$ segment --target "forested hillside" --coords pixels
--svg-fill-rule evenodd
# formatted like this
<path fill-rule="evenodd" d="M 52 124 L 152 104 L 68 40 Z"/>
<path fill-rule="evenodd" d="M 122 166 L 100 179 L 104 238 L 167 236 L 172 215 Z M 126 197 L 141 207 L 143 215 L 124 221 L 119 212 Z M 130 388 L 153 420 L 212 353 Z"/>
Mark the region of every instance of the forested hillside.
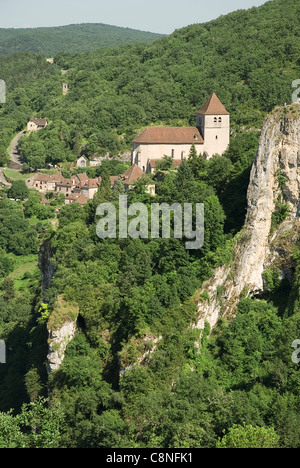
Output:
<path fill-rule="evenodd" d="M 196 111 L 214 91 L 231 113 L 232 127 L 230 147 L 223 157 L 216 156 L 208 161 L 192 152 L 176 171 L 166 171 L 164 178 L 152 176 L 156 189 L 156 202 L 205 203 L 205 244 L 199 251 L 188 251 L 180 239 L 99 239 L 96 234 L 96 206 L 102 202 L 113 202 L 118 210 L 118 195 L 124 193 L 122 183 L 112 192 L 108 170 L 102 170 L 102 183 L 95 198 L 83 207 L 78 204 L 62 206 L 61 200 L 52 200 L 47 210 L 39 210 L 39 195 L 34 192 L 29 193 L 28 200 L 12 201 L 11 192 L 2 190 L 0 204 L 0 336 L 7 344 L 7 363 L 0 368 L 0 447 L 143 448 L 300 447 L 299 394 L 299 369 L 291 359 L 291 337 L 299 338 L 300 245 L 298 239 L 290 248 L 293 276 L 292 284 L 280 281 L 279 271 L 267 271 L 268 293 L 263 297 L 248 297 L 241 293 L 236 318 L 223 317 L 213 332 L 206 325 L 202 333 L 190 325 L 196 320 L 197 303 L 208 299 L 198 291 L 220 265 L 233 263 L 234 244 L 243 240 L 250 169 L 255 159 L 260 131 L 265 116 L 276 106 L 291 102 L 292 82 L 300 77 L 300 6 L 298 0 L 274 0 L 261 7 L 233 13 L 206 24 L 187 27 L 150 45 L 133 45 L 104 49 L 86 54 L 58 53 L 53 65 L 47 64 L 43 55 L 21 54 L 0 58 L 0 72 L 8 87 L 7 104 L 0 106 L 0 159 L 5 164 L 10 139 L 33 116 L 44 117 L 53 122 L 45 129 L 21 140 L 22 160 L 30 167 L 32 157 L 39 157 L 41 165 L 73 162 L 82 151 L 88 156 L 129 150 L 134 136 L 147 125 L 194 125 Z M 68 321 L 75 321 L 78 331 L 68 346 L 61 368 L 47 375 L 48 330 L 57 330 Z M 130 193 L 128 203 L 139 202 L 150 205 L 152 198 L 146 192 L 143 178 Z M 280 198 L 275 209 L 273 228 L 277 229 L 289 213 Z M 69 93 L 63 97 L 61 87 L 62 80 L 69 84 Z M 216 286 L 215 296 L 222 304 L 224 291 Z M 299 117 L 298 106 L 291 110 L 293 120 Z M 284 179 L 278 171 L 279 185 L 284 186 Z M 289 111 L 282 109 L 283 123 Z M 283 233 L 282 241 L 289 239 L 289 233 Z"/>
<path fill-rule="evenodd" d="M 0 55 L 6 55 L 23 52 L 27 52 L 40 53 L 48 57 L 52 57 L 61 52 L 68 52 L 77 53 L 90 52 L 102 47 L 114 47 L 123 44 L 150 43 L 164 35 L 159 34 L 114 26 L 110 25 L 92 23 L 94 24 L 80 24 L 56 27 L 29 28 L 23 29 L 8 29 L 0 28 Z"/>

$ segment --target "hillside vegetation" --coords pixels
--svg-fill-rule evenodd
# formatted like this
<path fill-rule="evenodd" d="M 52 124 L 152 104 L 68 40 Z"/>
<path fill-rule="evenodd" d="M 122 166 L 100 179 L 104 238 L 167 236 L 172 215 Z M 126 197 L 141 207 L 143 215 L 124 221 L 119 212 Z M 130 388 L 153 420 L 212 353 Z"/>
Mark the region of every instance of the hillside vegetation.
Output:
<path fill-rule="evenodd" d="M 279 271 L 267 271 L 269 292 L 263 299 L 241 296 L 236 316 L 232 321 L 222 318 L 213 333 L 207 324 L 202 334 L 190 326 L 196 319 L 197 301 L 207 301 L 207 296 L 197 293 L 204 281 L 212 277 L 216 267 L 232 263 L 234 242 L 242 242 L 250 169 L 255 158 L 261 124 L 266 114 L 275 107 L 291 101 L 291 82 L 300 77 L 299 0 L 274 0 L 259 8 L 236 12 L 206 24 L 187 27 L 150 45 L 133 45 L 99 50 L 88 54 L 58 54 L 52 66 L 41 55 L 23 54 L 0 58 L 1 73 L 8 85 L 8 103 L 0 107 L 1 153 L 2 162 L 11 136 L 23 127 L 32 115 L 49 118 L 53 124 L 20 142 L 24 160 L 29 166 L 32 157 L 41 157 L 41 163 L 71 163 L 82 150 L 89 156 L 109 151 L 113 154 L 131 148 L 131 139 L 144 127 L 151 124 L 194 125 L 196 111 L 214 90 L 232 115 L 231 145 L 225 155 L 207 161 L 192 152 L 177 170 L 168 172 L 164 179 L 155 176 L 156 202 L 205 203 L 205 244 L 201 250 L 188 251 L 180 239 L 99 239 L 96 234 L 96 206 L 103 201 L 117 204 L 123 186 L 112 192 L 108 171 L 102 168 L 102 185 L 95 198 L 83 207 L 77 204 L 62 206 L 55 215 L 52 205 L 45 210 L 37 210 L 39 196 L 32 192 L 27 201 L 12 202 L 2 190 L 0 204 L 0 336 L 7 342 L 7 365 L 0 367 L 0 435 L 0 447 L 139 448 L 300 447 L 300 427 L 299 366 L 291 361 L 293 339 L 299 338 L 300 247 L 298 238 L 291 248 L 294 276 L 292 285 L 280 280 Z M 79 310 L 78 331 L 67 347 L 65 359 L 60 369 L 46 376 L 48 325 L 60 323 L 58 300 L 63 302 L 64 313 Z M 129 194 L 128 204 L 139 202 L 149 205 L 153 199 L 145 191 L 145 181 L 141 180 Z M 32 262 L 39 250 L 42 274 L 55 270 L 52 282 L 45 292 Z M 276 213 L 275 230 L 286 217 L 285 210 Z M 66 97 L 61 94 L 61 80 L 67 80 L 70 90 Z M 217 287 L 215 294 L 220 303 L 224 300 L 222 288 Z M 20 260 L 27 257 L 27 270 L 20 272 Z M 68 70 L 62 79 L 61 67 Z"/>
<path fill-rule="evenodd" d="M 163 36 L 159 34 L 114 26 L 105 24 L 94 24 L 78 24 L 56 27 L 27 28 L 25 29 L 0 28 L 0 55 L 7 55 L 22 52 L 28 52 L 39 53 L 51 57 L 61 52 L 83 53 L 92 51 L 102 47 L 112 47 L 124 44 L 147 43 L 151 42 Z"/>

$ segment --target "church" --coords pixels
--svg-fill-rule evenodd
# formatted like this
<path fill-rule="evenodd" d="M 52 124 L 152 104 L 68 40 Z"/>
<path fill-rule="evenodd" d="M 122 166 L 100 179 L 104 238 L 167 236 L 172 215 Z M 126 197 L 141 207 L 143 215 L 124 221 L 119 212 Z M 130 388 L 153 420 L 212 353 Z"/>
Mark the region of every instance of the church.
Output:
<path fill-rule="evenodd" d="M 162 159 L 165 155 L 171 157 L 174 161 L 174 167 L 180 165 L 182 160 L 187 158 L 194 143 L 198 155 L 201 154 L 207 159 L 209 159 L 216 154 L 222 155 L 228 147 L 230 136 L 230 115 L 215 93 L 213 93 L 196 115 L 196 127 L 148 127 L 133 141 L 132 164 L 137 164 L 143 172 L 148 173 L 154 172 L 156 163 Z"/>

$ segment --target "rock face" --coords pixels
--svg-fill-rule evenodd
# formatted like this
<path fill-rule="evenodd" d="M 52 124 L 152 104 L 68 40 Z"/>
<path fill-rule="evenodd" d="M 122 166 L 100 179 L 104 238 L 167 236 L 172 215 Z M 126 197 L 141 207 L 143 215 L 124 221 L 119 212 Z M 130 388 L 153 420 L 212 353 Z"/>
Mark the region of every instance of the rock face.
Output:
<path fill-rule="evenodd" d="M 57 297 L 56 303 L 48 321 L 48 344 L 49 346 L 47 358 L 47 370 L 48 374 L 53 371 L 59 369 L 64 359 L 67 346 L 74 337 L 77 330 L 77 320 L 79 312 L 79 308 L 77 304 L 70 303 L 65 300 L 63 295 Z"/>
<path fill-rule="evenodd" d="M 47 370 L 48 374 L 55 370 L 59 369 L 64 359 L 65 355 L 65 351 L 68 343 L 74 338 L 76 330 L 76 322 L 70 321 L 65 323 L 57 330 L 49 330 L 49 348 L 47 358 Z"/>
<path fill-rule="evenodd" d="M 215 271 L 215 276 L 204 284 L 201 293 L 206 292 L 207 300 L 199 302 L 198 307 L 199 315 L 195 327 L 202 330 L 206 320 L 213 328 L 222 315 L 234 315 L 236 306 L 242 294 L 261 294 L 265 289 L 263 274 L 265 270 L 273 266 L 280 270 L 281 276 L 292 280 L 292 267 L 289 263 L 290 257 L 289 249 L 298 236 L 300 228 L 299 220 L 300 208 L 299 196 L 300 192 L 300 105 L 295 104 L 282 109 L 278 109 L 270 116 L 266 120 L 262 129 L 256 160 L 252 168 L 247 196 L 248 206 L 246 221 L 243 230 L 237 237 L 234 255 L 233 265 L 222 267 Z M 287 204 L 289 208 L 289 214 L 285 221 L 271 234 L 272 217 L 280 201 L 281 206 Z"/>

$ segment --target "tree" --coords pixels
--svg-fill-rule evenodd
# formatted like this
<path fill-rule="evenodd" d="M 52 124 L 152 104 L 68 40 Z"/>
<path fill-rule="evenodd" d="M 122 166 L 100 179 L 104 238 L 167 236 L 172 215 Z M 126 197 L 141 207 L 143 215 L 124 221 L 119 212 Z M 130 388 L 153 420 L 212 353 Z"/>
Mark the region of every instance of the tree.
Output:
<path fill-rule="evenodd" d="M 112 197 L 112 193 L 110 175 L 107 169 L 106 168 L 102 170 L 101 179 L 101 184 L 99 187 L 97 192 L 94 197 L 93 202 L 94 206 L 96 207 L 100 204 L 104 202 L 108 202 L 110 201 Z"/>
<path fill-rule="evenodd" d="M 182 203 L 191 203 L 197 201 L 197 188 L 195 182 L 194 176 L 191 168 L 189 164 L 186 160 L 183 160 L 181 165 L 179 166 L 174 183 L 174 201 Z"/>
<path fill-rule="evenodd" d="M 13 182 L 11 188 L 9 189 L 8 196 L 11 198 L 24 200 L 24 199 L 28 198 L 29 194 L 29 190 L 26 184 L 23 180 L 18 180 Z"/>
<path fill-rule="evenodd" d="M 207 162 L 205 158 L 200 154 L 198 156 L 195 145 L 194 143 L 191 147 L 188 157 L 188 161 L 193 173 L 194 177 L 200 179 L 201 179 L 206 177 L 206 170 Z"/>
<path fill-rule="evenodd" d="M 227 182 L 229 181 L 232 168 L 232 163 L 227 157 L 221 156 L 216 155 L 207 161 L 207 182 L 217 191 L 218 195 L 226 185 Z"/>
<path fill-rule="evenodd" d="M 161 161 L 158 161 L 156 165 L 156 171 L 166 171 L 170 170 L 173 166 L 173 161 L 172 157 L 164 155 Z"/>
<path fill-rule="evenodd" d="M 251 425 L 234 425 L 224 437 L 217 442 L 217 448 L 263 448 L 267 449 L 274 448 L 278 448 L 279 441 L 279 437 L 273 428 L 255 427 Z"/>
<path fill-rule="evenodd" d="M 22 155 L 23 162 L 27 163 L 33 170 L 37 170 L 41 168 L 45 167 L 46 161 L 46 152 L 45 147 L 42 141 L 38 140 L 38 138 L 35 134 L 34 136 L 29 136 L 27 140 L 23 138 L 19 144 L 19 150 Z"/>
<path fill-rule="evenodd" d="M 14 282 L 12 278 L 8 277 L 7 277 L 3 280 L 2 287 L 3 292 L 4 290 L 4 294 L 3 296 L 6 301 L 10 301 L 11 300 L 15 297 Z"/>
<path fill-rule="evenodd" d="M 0 413 L 0 448 L 59 448 L 62 424 L 64 419 L 64 416 L 60 409 L 51 409 L 47 407 L 45 399 L 38 399 L 37 401 L 23 406 L 20 414 L 13 416 L 11 412 L 5 413 Z"/>
<path fill-rule="evenodd" d="M 114 184 L 113 191 L 113 199 L 117 201 L 119 200 L 119 196 L 125 194 L 125 189 L 124 184 L 121 179 L 118 179 L 116 183 Z"/>

